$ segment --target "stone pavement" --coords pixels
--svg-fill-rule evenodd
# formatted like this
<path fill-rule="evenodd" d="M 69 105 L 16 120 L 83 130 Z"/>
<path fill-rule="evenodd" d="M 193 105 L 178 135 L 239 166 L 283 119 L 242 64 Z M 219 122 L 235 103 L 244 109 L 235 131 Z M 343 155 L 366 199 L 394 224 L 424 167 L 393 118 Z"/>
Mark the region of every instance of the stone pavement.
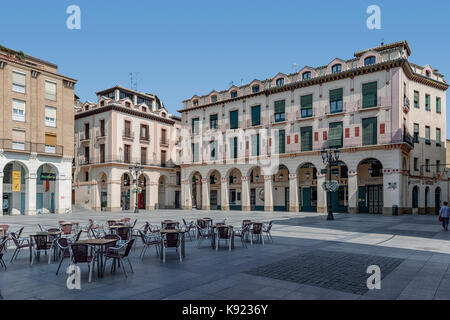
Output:
<path fill-rule="evenodd" d="M 16 261 L 11 264 L 9 260 L 13 252 L 12 244 L 4 258 L 9 268 L 5 271 L 0 268 L 0 291 L 5 299 L 186 299 L 190 300 L 233 299 L 265 300 L 274 299 L 450 299 L 450 232 L 442 231 L 435 216 L 383 216 L 336 214 L 335 221 L 327 221 L 324 214 L 307 213 L 194 211 L 161 210 L 136 214 L 127 212 L 113 213 L 101 213 L 85 211 L 77 211 L 69 215 L 11 216 L 0 217 L 0 224 L 9 224 L 11 231 L 25 225 L 24 235 L 37 231 L 37 225 L 56 226 L 58 220 L 77 221 L 86 225 L 89 218 L 104 224 L 108 218 L 130 217 L 138 220 L 137 227 L 148 221 L 155 225 L 168 218 L 180 221 L 184 218 L 188 221 L 203 217 L 210 217 L 216 220 L 227 219 L 227 223 L 237 226 L 245 219 L 264 222 L 274 220 L 273 233 L 274 243 L 256 244 L 245 249 L 237 238 L 235 250 L 228 252 L 224 247 L 216 253 L 205 240 L 198 249 L 196 240 L 186 242 L 186 259 L 180 264 L 174 251 L 168 251 L 166 265 L 161 262 L 152 247 L 142 261 L 139 256 L 142 246 L 140 240 L 132 251 L 131 260 L 135 272 L 125 277 L 120 269 L 111 275 L 108 264 L 104 278 L 99 279 L 94 272 L 92 283 L 88 283 L 87 265 L 81 265 L 82 275 L 81 290 L 68 290 L 66 286 L 68 260 L 64 261 L 60 274 L 56 276 L 57 263 L 47 264 L 46 259 L 32 266 L 28 263 L 29 251 L 23 250 Z M 365 272 L 370 265 L 378 265 L 381 269 L 381 290 L 369 290 L 365 284 L 370 275 Z"/>

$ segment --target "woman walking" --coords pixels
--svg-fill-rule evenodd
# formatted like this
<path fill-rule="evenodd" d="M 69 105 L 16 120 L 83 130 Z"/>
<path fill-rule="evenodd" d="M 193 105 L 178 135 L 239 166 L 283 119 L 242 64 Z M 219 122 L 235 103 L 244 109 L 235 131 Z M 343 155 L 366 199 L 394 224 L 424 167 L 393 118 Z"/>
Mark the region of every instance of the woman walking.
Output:
<path fill-rule="evenodd" d="M 450 213 L 449 211 L 450 209 L 448 206 L 448 202 L 444 202 L 443 204 L 443 208 L 442 206 L 439 213 L 439 216 L 442 221 L 443 227 L 445 231 L 448 231 L 448 229 Z"/>

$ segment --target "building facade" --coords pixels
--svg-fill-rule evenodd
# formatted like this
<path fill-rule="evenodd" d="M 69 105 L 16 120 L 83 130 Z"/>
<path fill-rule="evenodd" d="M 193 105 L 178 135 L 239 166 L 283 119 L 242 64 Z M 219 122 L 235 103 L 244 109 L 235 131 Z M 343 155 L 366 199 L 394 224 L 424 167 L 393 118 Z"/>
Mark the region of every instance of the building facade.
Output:
<path fill-rule="evenodd" d="M 0 46 L 0 111 L 1 115 L 0 142 L 0 198 L 2 202 L 1 214 L 22 215 L 34 215 L 44 213 L 71 213 L 71 167 L 73 151 L 74 113 L 74 87 L 77 80 L 58 74 L 58 68 L 55 64 Z"/>
<path fill-rule="evenodd" d="M 357 52 L 351 60 L 334 59 L 327 65 L 314 68 L 307 66 L 298 72 L 288 75 L 280 73 L 273 78 L 261 81 L 255 80 L 249 84 L 202 96 L 195 96 L 185 101 L 182 111 L 183 145 L 181 202 L 184 209 L 258 210 L 326 212 L 327 198 L 323 187 L 328 173 L 321 156 L 322 149 L 338 149 L 340 153 L 339 161 L 333 164 L 330 174 L 338 186 L 330 198 L 335 212 L 392 214 L 398 208 L 398 213 L 433 213 L 448 196 L 448 180 L 445 166 L 446 156 L 446 92 L 448 86 L 442 75 L 429 65 L 422 67 L 408 61 L 411 51 L 406 40 Z"/>
<path fill-rule="evenodd" d="M 73 174 L 73 186 L 74 204 L 87 207 L 99 211 L 111 211 L 130 210 L 135 207 L 136 201 L 140 209 L 153 210 L 157 208 L 180 208 L 181 198 L 180 170 L 177 166 L 177 158 L 181 149 L 181 123 L 179 118 L 169 114 L 156 95 L 136 91 L 117 86 L 97 93 L 98 100 L 96 104 L 87 102 L 77 110 L 75 117 L 75 150 Z M 137 163 L 145 169 L 137 179 L 138 187 L 136 187 L 136 176 L 129 167 Z"/>

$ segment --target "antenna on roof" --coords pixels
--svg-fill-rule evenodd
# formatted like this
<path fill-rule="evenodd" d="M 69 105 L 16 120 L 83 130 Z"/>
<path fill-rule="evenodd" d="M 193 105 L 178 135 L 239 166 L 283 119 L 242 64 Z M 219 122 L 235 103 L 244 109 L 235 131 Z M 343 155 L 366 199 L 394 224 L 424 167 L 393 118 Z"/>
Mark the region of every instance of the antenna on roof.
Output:
<path fill-rule="evenodd" d="M 138 77 L 139 73 L 133 74 L 135 73 L 131 73 L 129 74 L 130 76 L 130 89 L 132 90 L 139 91 L 137 90 L 138 86 Z M 133 81 L 134 74 L 136 77 L 135 81 Z"/>
<path fill-rule="evenodd" d="M 245 79 L 241 78 L 241 86 L 245 85 L 244 84 L 244 80 Z"/>
<path fill-rule="evenodd" d="M 298 69 L 298 64 L 294 63 L 293 66 L 294 73 L 296 73 Z"/>
<path fill-rule="evenodd" d="M 234 81 L 230 81 L 229 84 L 230 87 L 234 85 Z"/>
<path fill-rule="evenodd" d="M 385 45 L 384 44 L 384 38 L 382 38 L 381 41 L 381 46 Z"/>

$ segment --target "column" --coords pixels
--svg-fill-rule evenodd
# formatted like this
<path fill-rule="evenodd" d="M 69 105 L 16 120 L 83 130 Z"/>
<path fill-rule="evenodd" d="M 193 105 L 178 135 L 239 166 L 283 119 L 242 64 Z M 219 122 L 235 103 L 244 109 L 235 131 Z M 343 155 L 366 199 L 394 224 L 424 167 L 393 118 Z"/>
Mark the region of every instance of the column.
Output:
<path fill-rule="evenodd" d="M 273 186 L 273 176 L 271 175 L 265 175 L 264 178 L 264 210 L 267 211 L 273 211 L 273 189 L 272 184 Z"/>
<path fill-rule="evenodd" d="M 249 211 L 251 210 L 250 201 L 250 177 L 244 176 L 241 177 L 242 185 L 241 195 L 242 205 L 242 211 Z"/>
<path fill-rule="evenodd" d="M 108 190 L 107 195 L 107 211 L 114 212 L 121 211 L 122 209 L 120 203 L 121 205 L 121 181 L 108 181 L 108 185 L 107 186 Z"/>
<path fill-rule="evenodd" d="M 289 174 L 289 206 L 289 211 L 292 212 L 299 212 L 299 205 L 298 192 L 299 194 L 298 185 L 298 179 L 297 174 Z"/>
<path fill-rule="evenodd" d="M 62 176 L 58 176 L 55 182 L 55 212 L 58 214 L 67 214 L 71 212 L 71 190 L 72 192 L 71 183 L 71 178 L 67 179 L 65 175 L 60 175 Z"/>
<path fill-rule="evenodd" d="M 4 176 L 3 172 L 0 172 L 0 216 L 3 216 L 3 174 Z"/>
<path fill-rule="evenodd" d="M 205 178 L 203 179 L 202 180 L 202 210 L 210 210 L 210 193 L 208 180 L 209 179 Z"/>
<path fill-rule="evenodd" d="M 150 211 L 156 210 L 158 207 L 159 195 L 158 182 L 150 181 L 148 181 L 146 188 L 146 202 L 147 210 Z"/>
<path fill-rule="evenodd" d="M 323 188 L 323 184 L 326 180 L 326 176 L 318 173 L 317 176 L 317 193 L 318 191 L 317 198 L 318 196 L 317 203 L 317 212 L 320 213 L 326 213 L 327 211 L 327 194 L 325 190 Z"/>
<path fill-rule="evenodd" d="M 182 209 L 185 210 L 192 210 L 192 203 L 191 188 L 190 181 L 188 180 L 183 180 L 182 183 L 182 200 L 181 198 L 182 204 Z"/>
<path fill-rule="evenodd" d="M 130 186 L 130 211 L 134 212 L 135 207 L 137 199 L 137 194 L 135 189 L 136 187 L 135 183 L 132 183 Z"/>
<path fill-rule="evenodd" d="M 386 168 L 383 172 L 383 215 L 392 215 L 393 213 L 392 207 L 395 205 L 401 208 L 402 181 L 402 177 L 400 169 L 386 170 Z M 433 205 L 434 198 L 432 196 L 431 188 L 430 187 L 429 202 L 429 208 Z M 421 186 L 420 192 L 424 198 L 426 185 Z M 424 208 L 424 199 L 422 205 Z M 419 208 L 421 204 L 419 201 Z"/>
<path fill-rule="evenodd" d="M 358 205 L 359 192 L 358 191 L 358 177 L 357 172 L 352 171 L 348 171 L 348 212 L 351 213 L 357 213 L 359 212 Z"/>
<path fill-rule="evenodd" d="M 25 214 L 31 216 L 36 215 L 36 174 L 29 174 L 27 178 L 26 179 L 26 207 Z"/>
<path fill-rule="evenodd" d="M 229 195 L 228 182 L 228 178 L 223 178 L 222 176 L 221 181 L 221 207 L 223 211 L 228 211 L 229 209 Z"/>

